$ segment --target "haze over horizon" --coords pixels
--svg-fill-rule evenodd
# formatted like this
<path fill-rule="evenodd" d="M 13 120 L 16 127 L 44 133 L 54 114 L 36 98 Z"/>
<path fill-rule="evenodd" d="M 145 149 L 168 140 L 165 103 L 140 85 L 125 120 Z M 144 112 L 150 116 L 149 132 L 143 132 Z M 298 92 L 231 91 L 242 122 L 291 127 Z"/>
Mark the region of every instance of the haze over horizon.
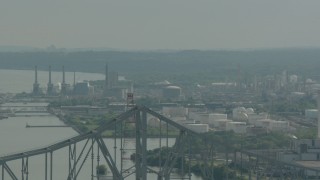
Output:
<path fill-rule="evenodd" d="M 198 1 L 190 0 L 177 0 L 173 1 L 167 0 L 159 1 L 137 0 L 133 1 L 125 0 L 121 1 L 81 0 L 73 0 L 65 1 L 61 0 L 49 1 L 36 0 L 22 1 L 16 1 L 4 0 L 0 8 L 0 46 L 23 46 L 45 48 L 52 44 L 59 48 L 106 48 L 128 50 L 150 50 L 165 49 L 172 50 L 195 49 L 203 50 L 224 49 L 246 49 L 308 47 L 320 47 L 320 13 L 318 9 L 320 1 L 316 0 L 301 1 L 297 0 L 273 0 L 263 1 L 249 0 L 233 1 L 203 0 Z"/>

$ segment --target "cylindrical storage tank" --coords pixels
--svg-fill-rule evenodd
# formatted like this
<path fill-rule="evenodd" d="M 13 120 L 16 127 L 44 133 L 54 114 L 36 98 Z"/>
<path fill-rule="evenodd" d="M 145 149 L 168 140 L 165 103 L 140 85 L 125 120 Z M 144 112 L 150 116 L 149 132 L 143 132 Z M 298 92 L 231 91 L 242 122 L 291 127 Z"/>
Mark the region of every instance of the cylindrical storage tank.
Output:
<path fill-rule="evenodd" d="M 246 111 L 247 114 L 253 114 L 254 112 L 253 108 L 247 108 Z"/>
<path fill-rule="evenodd" d="M 210 113 L 209 115 L 209 119 L 212 120 L 223 119 L 227 119 L 227 114 L 215 113 Z"/>
<path fill-rule="evenodd" d="M 236 133 L 246 133 L 246 130 L 247 126 L 245 122 L 227 122 L 226 125 L 226 131 L 231 131 L 231 130 L 235 132 Z"/>
<path fill-rule="evenodd" d="M 232 120 L 224 119 L 220 120 L 217 120 L 213 122 L 214 126 L 215 127 L 221 130 L 225 130 L 226 129 L 226 125 L 228 122 L 232 122 Z"/>
<path fill-rule="evenodd" d="M 187 128 L 188 128 L 196 132 L 200 133 L 204 133 L 209 131 L 209 125 L 207 124 L 186 124 Z"/>
<path fill-rule="evenodd" d="M 244 120 L 242 119 L 246 118 L 244 114 L 246 114 L 246 109 L 243 107 L 238 107 L 233 109 L 232 114 L 234 120 Z"/>
<path fill-rule="evenodd" d="M 214 126 L 214 121 L 220 120 L 223 119 L 227 119 L 227 114 L 212 113 L 210 114 L 209 115 L 208 123 L 210 126 Z"/>
<path fill-rule="evenodd" d="M 163 91 L 163 97 L 169 99 L 176 99 L 180 98 L 181 94 L 181 88 L 177 86 L 168 86 L 164 88 Z"/>
<path fill-rule="evenodd" d="M 147 125 L 151 127 L 159 127 L 160 125 L 160 120 L 157 118 L 154 117 L 147 119 Z"/>

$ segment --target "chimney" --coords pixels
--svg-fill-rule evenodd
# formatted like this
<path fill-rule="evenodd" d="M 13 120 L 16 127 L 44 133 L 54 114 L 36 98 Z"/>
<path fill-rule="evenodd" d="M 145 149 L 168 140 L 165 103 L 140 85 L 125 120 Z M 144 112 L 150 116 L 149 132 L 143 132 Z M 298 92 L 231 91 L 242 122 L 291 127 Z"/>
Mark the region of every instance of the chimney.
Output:
<path fill-rule="evenodd" d="M 37 75 L 37 66 L 35 66 L 35 84 L 39 83 L 38 82 Z"/>
<path fill-rule="evenodd" d="M 61 83 L 65 84 L 65 73 L 64 66 L 62 66 L 63 76 L 63 82 Z"/>
<path fill-rule="evenodd" d="M 35 66 L 35 81 L 33 85 L 33 93 L 34 95 L 38 95 L 40 93 L 40 89 L 37 76 L 37 66 Z"/>
<path fill-rule="evenodd" d="M 76 82 L 76 72 L 74 70 L 74 77 L 73 82 L 73 86 L 75 86 Z"/>
<path fill-rule="evenodd" d="M 62 66 L 63 75 L 62 79 L 61 90 L 61 94 L 66 95 L 67 93 L 67 85 L 65 81 L 65 73 L 64 66 Z"/>
<path fill-rule="evenodd" d="M 52 95 L 53 93 L 53 87 L 51 75 L 51 64 L 49 67 L 49 81 L 47 85 L 47 93 L 48 95 Z"/>
<path fill-rule="evenodd" d="M 51 78 L 51 66 L 49 66 L 49 84 L 51 84 L 52 83 Z"/>

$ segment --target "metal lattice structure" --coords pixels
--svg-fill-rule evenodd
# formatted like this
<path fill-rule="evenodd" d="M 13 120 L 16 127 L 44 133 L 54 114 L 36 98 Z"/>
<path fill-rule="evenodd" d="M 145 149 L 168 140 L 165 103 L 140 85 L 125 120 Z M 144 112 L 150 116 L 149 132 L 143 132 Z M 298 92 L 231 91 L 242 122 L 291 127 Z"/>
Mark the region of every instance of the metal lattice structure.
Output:
<path fill-rule="evenodd" d="M 43 173 L 45 180 L 54 180 L 54 167 L 53 163 L 55 156 L 55 152 L 62 149 L 67 152 L 67 161 L 68 173 L 65 179 L 72 180 L 77 179 L 85 163 L 91 163 L 91 180 L 100 178 L 95 170 L 96 166 L 99 166 L 102 160 L 105 161 L 112 174 L 108 177 L 115 180 L 122 180 L 134 174 L 136 179 L 147 180 L 147 172 L 156 173 L 159 179 L 169 179 L 174 165 L 178 158 L 184 156 L 184 148 L 187 148 L 186 140 L 188 135 L 197 135 L 199 134 L 143 106 L 135 106 L 130 110 L 108 121 L 92 131 L 42 148 L 10 155 L 0 157 L 0 163 L 2 174 L 2 180 L 6 177 L 11 177 L 8 179 L 16 180 L 20 179 L 25 180 L 29 180 L 30 168 L 30 161 L 35 157 L 41 157 L 44 161 L 44 172 L 36 172 Z M 166 135 L 160 135 L 168 138 L 168 126 L 178 129 L 180 132 L 175 144 L 172 149 L 172 152 L 167 152 L 167 157 L 166 161 L 159 165 L 162 167 L 157 171 L 147 166 L 147 114 L 151 115 L 157 118 L 162 122 L 166 124 Z M 125 151 L 123 144 L 123 124 L 127 121 L 134 120 L 135 128 L 135 161 L 134 166 L 124 170 L 121 160 L 121 166 L 116 160 L 117 157 L 116 152 L 113 156 L 110 152 L 110 148 L 114 148 L 115 153 L 118 148 L 116 142 L 110 146 L 105 143 L 102 137 L 104 132 L 109 129 L 114 129 L 114 138 L 119 138 L 116 134 L 120 134 L 121 140 L 121 144 L 120 151 Z M 9 163 L 15 161 L 21 161 L 21 169 L 17 174 L 17 170 L 10 167 Z M 161 147 L 161 137 L 160 139 L 160 149 L 168 148 L 168 141 L 165 147 Z M 132 172 L 129 174 L 124 172 Z M 117 129 L 117 126 L 122 127 Z M 91 156 L 91 161 L 89 160 Z"/>
<path fill-rule="evenodd" d="M 79 179 L 79 175 L 84 168 L 89 168 L 90 172 L 90 180 L 101 179 L 95 168 L 104 163 L 105 163 L 111 173 L 107 178 L 115 180 L 123 180 L 129 177 L 139 180 L 146 180 L 148 172 L 156 174 L 158 180 L 181 179 L 187 179 L 191 180 L 191 163 L 195 164 L 197 161 L 201 163 L 201 172 L 203 179 L 214 179 L 214 169 L 213 171 L 215 148 L 214 143 L 207 139 L 205 135 L 197 133 L 174 121 L 166 117 L 143 106 L 134 106 L 133 108 L 107 121 L 99 127 L 92 131 L 56 143 L 42 148 L 37 149 L 0 157 L 1 179 L 23 180 L 27 180 L 31 179 L 30 173 L 39 173 L 43 174 L 44 180 L 50 180 L 57 179 L 54 174 L 59 172 L 55 171 L 54 163 L 57 152 L 63 151 L 67 169 L 64 179 L 71 180 Z M 253 151 L 241 151 L 241 168 L 245 166 L 248 171 L 249 179 L 261 179 L 272 178 L 276 175 L 283 179 L 307 179 L 306 172 L 315 172 L 316 176 L 320 174 L 318 169 L 308 168 L 298 165 L 278 161 Z M 159 133 L 158 168 L 148 167 L 147 158 L 147 144 L 148 134 L 147 115 L 152 116 L 159 119 Z M 133 167 L 126 167 L 123 165 L 124 155 L 128 150 L 125 144 L 128 133 L 128 123 L 131 128 L 131 138 L 134 142 L 134 147 L 132 150 L 135 154 Z M 198 158 L 192 150 L 192 137 L 200 138 L 205 148 L 199 152 Z M 176 138 L 173 146 L 169 148 L 169 128 L 176 129 L 179 133 Z M 114 143 L 110 143 L 106 144 L 103 138 L 103 133 L 111 129 L 113 132 Z M 40 158 L 44 165 L 41 171 L 33 169 L 31 163 L 34 158 Z M 226 149 L 226 161 L 227 172 L 224 179 L 229 179 L 229 157 Z M 175 168 L 179 168 L 181 176 L 177 177 L 172 175 Z M 232 162 L 237 163 L 236 155 Z M 263 168 L 264 172 L 258 169 Z M 13 162 L 18 165 L 13 166 Z"/>

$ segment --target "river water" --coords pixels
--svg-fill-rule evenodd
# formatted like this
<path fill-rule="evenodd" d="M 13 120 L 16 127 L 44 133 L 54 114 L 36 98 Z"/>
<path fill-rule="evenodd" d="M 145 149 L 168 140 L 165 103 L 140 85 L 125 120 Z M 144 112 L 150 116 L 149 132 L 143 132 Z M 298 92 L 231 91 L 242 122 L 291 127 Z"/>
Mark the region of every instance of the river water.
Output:
<path fill-rule="evenodd" d="M 35 116 L 21 117 L 10 117 L 6 119 L 0 120 L 0 141 L 1 145 L 0 152 L 0 156 L 2 156 L 19 152 L 40 148 L 78 135 L 76 131 L 69 127 L 53 128 L 26 128 L 26 124 L 33 125 L 63 125 L 63 122 L 54 116 L 41 116 L 41 117 L 34 115 Z M 10 92 L 13 93 L 18 93 L 23 91 L 30 92 L 32 88 L 32 84 L 34 80 L 34 71 L 0 70 L 0 93 Z M 66 179 L 68 167 L 68 148 L 64 148 L 54 152 L 53 169 L 53 179 L 59 180 Z M 36 180 L 40 180 L 44 179 L 44 155 L 41 155 L 29 158 L 29 179 Z M 91 157 L 90 154 L 78 177 L 78 180 L 87 180 L 91 179 Z M 105 78 L 99 74 L 77 73 L 77 81 L 86 80 L 97 80 Z M 8 163 L 11 168 L 17 175 L 21 175 L 21 161 L 13 161 Z M 114 155 L 115 149 L 115 144 L 114 139 L 105 138 L 104 140 L 111 154 Z M 147 141 L 148 149 L 159 148 L 159 138 L 154 138 Z M 129 150 L 124 156 L 123 165 L 125 169 L 131 167 L 134 163 L 127 159 L 131 153 Z M 117 166 L 120 166 L 120 140 L 116 139 L 116 158 Z M 47 82 L 47 73 L 39 71 L 39 83 L 44 86 Z M 22 106 L 39 105 L 43 105 L 45 104 L 33 103 L 22 104 L 20 103 L 8 103 L 1 106 L 14 105 Z M 130 149 L 134 149 L 134 140 L 127 139 L 126 148 Z M 60 73 L 52 73 L 53 82 L 60 80 Z M 67 82 L 73 80 L 73 73 L 67 73 Z M 155 174 L 148 173 L 148 179 L 152 180 L 157 178 Z M 169 147 L 174 144 L 175 139 L 168 139 Z M 76 144 L 79 152 L 84 142 Z M 192 175 L 192 180 L 199 180 L 202 179 Z M 132 175 L 125 179 L 132 180 L 136 178 Z M 8 175 L 5 172 L 5 179 L 10 179 Z M 97 153 L 94 157 L 95 163 L 97 160 Z M 100 164 L 106 164 L 105 161 L 101 160 Z M 167 143 L 163 138 L 162 143 L 163 144 Z"/>

